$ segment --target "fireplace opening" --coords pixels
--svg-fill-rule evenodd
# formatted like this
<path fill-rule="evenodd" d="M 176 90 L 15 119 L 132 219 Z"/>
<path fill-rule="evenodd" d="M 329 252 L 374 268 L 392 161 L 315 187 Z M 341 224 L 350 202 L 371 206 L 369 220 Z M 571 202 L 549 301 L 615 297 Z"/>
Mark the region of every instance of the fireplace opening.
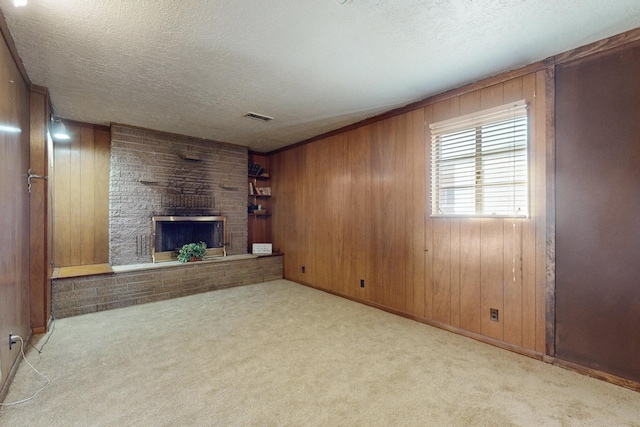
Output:
<path fill-rule="evenodd" d="M 153 262 L 171 261 L 177 259 L 178 252 L 184 244 L 204 241 L 207 246 L 205 258 L 226 256 L 226 217 L 218 216 L 153 216 L 152 221 L 153 226 L 152 235 L 152 252 Z"/>

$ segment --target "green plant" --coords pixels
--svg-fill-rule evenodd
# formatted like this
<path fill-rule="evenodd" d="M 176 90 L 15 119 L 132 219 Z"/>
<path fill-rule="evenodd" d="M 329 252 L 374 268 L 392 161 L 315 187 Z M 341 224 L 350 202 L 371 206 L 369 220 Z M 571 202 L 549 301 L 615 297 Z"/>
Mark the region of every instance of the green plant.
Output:
<path fill-rule="evenodd" d="M 205 256 L 207 246 L 205 242 L 201 241 L 198 243 L 189 243 L 184 245 L 180 250 L 177 258 L 179 262 L 184 263 L 189 262 L 192 258 L 201 259 Z"/>

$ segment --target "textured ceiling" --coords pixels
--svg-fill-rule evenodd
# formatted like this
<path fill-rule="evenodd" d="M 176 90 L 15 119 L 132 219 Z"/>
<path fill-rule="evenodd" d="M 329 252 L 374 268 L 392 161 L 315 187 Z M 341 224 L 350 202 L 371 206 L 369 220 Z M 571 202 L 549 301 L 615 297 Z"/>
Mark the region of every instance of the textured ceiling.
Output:
<path fill-rule="evenodd" d="M 399 106 L 629 30 L 640 26 L 640 0 L 234 0 L 29 0 L 27 7 L 15 8 L 12 0 L 0 0 L 0 6 L 32 83 L 48 87 L 58 116 L 98 124 L 121 123 L 244 145 L 256 151 L 269 151 L 347 125 Z M 276 118 L 268 124 L 240 117 L 249 110 Z"/>

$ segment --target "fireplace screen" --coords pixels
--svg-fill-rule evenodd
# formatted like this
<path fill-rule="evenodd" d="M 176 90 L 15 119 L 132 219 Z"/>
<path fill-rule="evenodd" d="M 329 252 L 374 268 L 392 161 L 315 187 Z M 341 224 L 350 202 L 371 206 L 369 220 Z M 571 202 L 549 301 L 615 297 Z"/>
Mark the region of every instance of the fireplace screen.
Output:
<path fill-rule="evenodd" d="M 218 257 L 226 255 L 226 217 L 218 216 L 153 216 L 152 221 L 153 226 L 152 247 L 153 262 L 158 262 L 176 260 L 178 252 L 184 244 L 195 242 L 204 241 L 207 246 L 206 257 Z"/>

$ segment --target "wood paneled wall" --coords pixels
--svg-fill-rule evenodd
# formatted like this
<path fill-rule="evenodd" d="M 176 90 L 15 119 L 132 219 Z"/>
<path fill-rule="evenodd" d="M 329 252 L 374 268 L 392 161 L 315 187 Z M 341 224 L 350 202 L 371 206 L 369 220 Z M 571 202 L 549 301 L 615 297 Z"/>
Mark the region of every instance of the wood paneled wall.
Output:
<path fill-rule="evenodd" d="M 54 262 L 56 267 L 96 264 L 109 262 L 108 247 L 109 242 L 108 233 L 109 175 L 110 131 L 102 127 L 72 122 L 65 125 L 71 136 L 70 141 L 54 143 L 54 196 L 53 200 L 54 220 Z"/>
<path fill-rule="evenodd" d="M 357 299 L 452 330 L 464 331 L 532 353 L 543 354 L 545 349 L 545 103 L 545 71 L 539 71 L 466 93 L 438 100 L 421 108 L 271 155 L 274 246 L 283 251 L 286 278 Z M 493 107 L 524 98 L 530 107 L 530 217 L 526 219 L 469 219 L 429 218 L 430 141 L 428 127 L 430 123 Z M 489 308 L 498 308 L 500 322 L 490 322 Z"/>
<path fill-rule="evenodd" d="M 52 222 L 50 204 L 51 187 L 48 179 L 32 179 L 31 185 L 30 202 L 30 309 L 31 324 L 34 334 L 40 334 L 46 332 L 51 310 L 51 278 L 53 269 L 50 262 L 52 258 Z M 43 88 L 32 88 L 30 96 L 30 168 L 34 174 L 47 177 L 50 175 L 49 167 L 53 157 L 51 141 L 48 137 L 49 109 L 49 99 L 47 90 Z"/>
<path fill-rule="evenodd" d="M 28 87 L 12 57 L 4 38 L 0 36 L 0 125 L 8 127 L 0 129 L 0 336 L 4 337 L 0 346 L 1 371 L 0 376 L 0 401 L 5 397 L 7 378 L 15 361 L 19 355 L 19 346 L 14 346 L 10 352 L 7 344 L 8 334 L 12 332 L 20 335 L 26 340 L 30 335 L 29 290 L 29 194 L 27 190 L 27 171 L 29 167 L 29 131 L 30 127 L 29 114 L 29 92 Z M 21 130 L 17 132 L 9 128 Z M 4 19 L 0 13 L 0 20 Z"/>

